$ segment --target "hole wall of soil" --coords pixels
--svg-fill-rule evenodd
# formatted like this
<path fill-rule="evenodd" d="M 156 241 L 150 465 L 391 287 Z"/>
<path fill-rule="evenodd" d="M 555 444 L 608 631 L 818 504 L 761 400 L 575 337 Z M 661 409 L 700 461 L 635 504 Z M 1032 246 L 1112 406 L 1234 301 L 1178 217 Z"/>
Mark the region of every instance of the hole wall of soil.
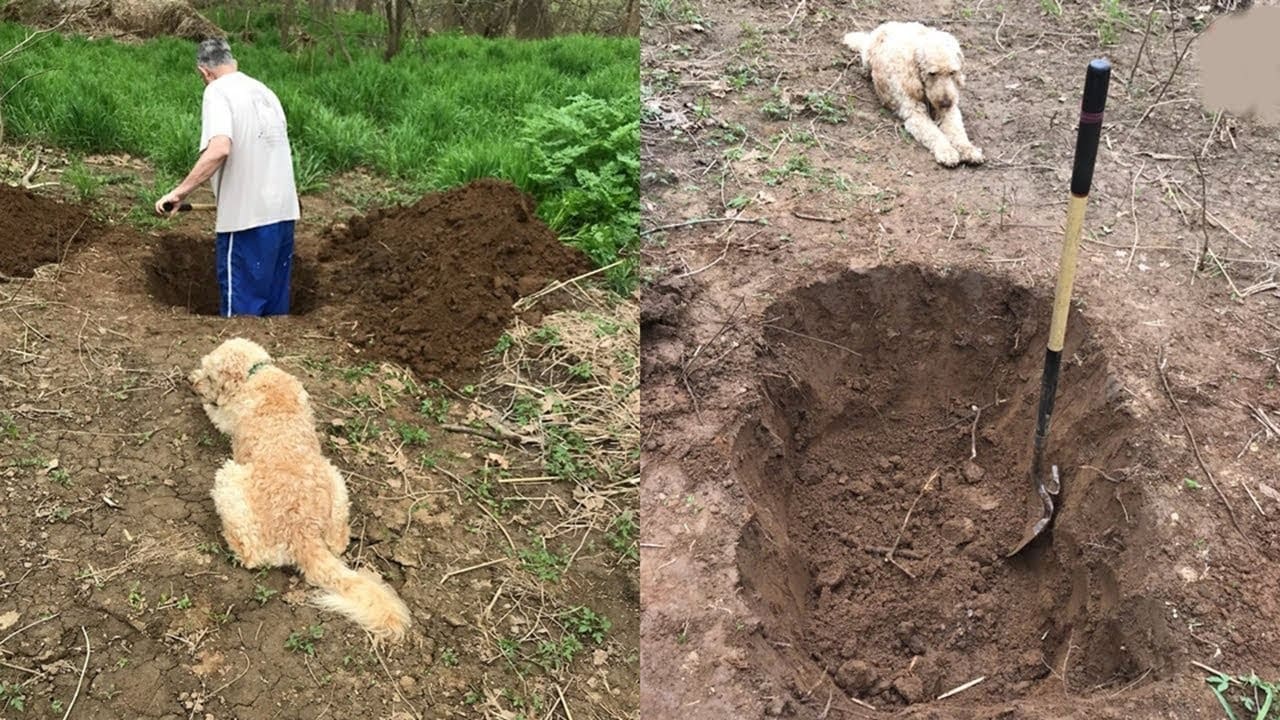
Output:
<path fill-rule="evenodd" d="M 160 236 L 155 242 L 152 254 L 147 263 L 145 280 L 148 293 L 158 302 L 180 308 L 197 315 L 219 315 L 221 299 L 217 279 L 214 253 L 211 238 L 172 233 Z M 292 271 L 290 311 L 294 315 L 303 315 L 312 311 L 317 305 L 317 270 L 315 262 L 311 258 L 295 249 Z"/>
<path fill-rule="evenodd" d="M 1119 386 L 1110 377 L 1105 355 L 1086 319 L 1073 312 L 1048 449 L 1049 459 L 1062 469 L 1063 488 L 1052 532 L 1016 559 L 1004 559 L 1038 508 L 1027 476 L 1050 301 L 999 279 L 969 272 L 940 276 L 909 266 L 854 273 L 799 289 L 769 308 L 759 378 L 765 400 L 737 433 L 734 472 L 752 511 L 738 538 L 737 559 L 743 594 L 762 622 L 748 649 L 756 672 L 801 698 L 825 672 L 844 693 L 882 707 L 918 704 L 984 674 L 988 680 L 965 694 L 965 702 L 1002 701 L 1033 692 L 1039 682 L 1067 683 L 1076 692 L 1118 687 L 1148 668 L 1165 666 L 1174 644 L 1163 607 L 1140 593 L 1143 570 L 1123 549 L 1139 540 L 1113 484 L 1080 466 L 1119 467 L 1130 462 L 1133 421 L 1118 409 Z M 885 560 L 897 541 L 893 564 Z"/>

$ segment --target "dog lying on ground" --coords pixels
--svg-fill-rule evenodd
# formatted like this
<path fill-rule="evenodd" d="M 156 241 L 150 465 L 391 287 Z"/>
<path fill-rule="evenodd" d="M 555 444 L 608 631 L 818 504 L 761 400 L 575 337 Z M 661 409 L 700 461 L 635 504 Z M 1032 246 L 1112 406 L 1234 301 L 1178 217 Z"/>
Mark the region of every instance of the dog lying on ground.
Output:
<path fill-rule="evenodd" d="M 236 337 L 225 342 L 203 358 L 189 379 L 213 425 L 231 438 L 233 456 L 216 472 L 212 494 L 226 541 L 246 568 L 297 566 L 309 583 L 328 591 L 317 598 L 320 607 L 343 614 L 380 639 L 401 640 L 410 622 L 409 610 L 393 590 L 373 572 L 352 570 L 339 558 L 349 542 L 349 499 L 341 473 L 323 455 L 307 393 L 295 377 L 273 365 L 266 350 L 250 341 Z"/>
<path fill-rule="evenodd" d="M 933 153 L 936 163 L 952 168 L 962 162 L 980 165 L 984 160 L 981 150 L 973 145 L 967 137 L 959 106 L 960 88 L 964 86 L 963 55 L 958 42 L 951 34 L 916 23 L 886 22 L 870 32 L 850 32 L 843 37 L 844 44 L 859 54 L 863 74 L 870 74 L 876 92 L 882 103 L 900 118 L 911 135 Z"/>

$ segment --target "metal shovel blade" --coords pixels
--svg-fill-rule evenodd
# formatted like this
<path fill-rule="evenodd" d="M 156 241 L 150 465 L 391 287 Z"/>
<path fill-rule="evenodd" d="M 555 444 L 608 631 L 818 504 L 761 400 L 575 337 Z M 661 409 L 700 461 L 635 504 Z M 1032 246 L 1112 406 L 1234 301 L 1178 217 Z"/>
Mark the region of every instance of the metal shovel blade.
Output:
<path fill-rule="evenodd" d="M 1051 483 L 1047 484 L 1042 481 L 1040 452 L 1033 461 L 1032 476 L 1033 484 L 1037 493 L 1043 504 L 1042 516 L 1028 525 L 1020 541 L 1005 557 L 1012 557 L 1023 551 L 1047 529 L 1052 521 L 1055 510 L 1054 498 L 1058 493 L 1060 486 L 1058 467 L 1054 464 L 1051 469 Z"/>

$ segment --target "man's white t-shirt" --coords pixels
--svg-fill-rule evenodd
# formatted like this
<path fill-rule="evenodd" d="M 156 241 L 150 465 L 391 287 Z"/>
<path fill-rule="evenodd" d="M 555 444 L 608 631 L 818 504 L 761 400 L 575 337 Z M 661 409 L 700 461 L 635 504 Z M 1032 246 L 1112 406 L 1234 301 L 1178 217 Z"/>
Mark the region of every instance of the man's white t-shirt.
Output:
<path fill-rule="evenodd" d="M 223 134 L 231 139 L 230 154 L 211 180 L 218 204 L 216 232 L 234 232 L 300 218 L 300 208 L 296 190 L 285 115 L 277 96 L 261 82 L 237 71 L 218 78 L 207 85 L 203 95 L 201 153 L 213 138 Z"/>

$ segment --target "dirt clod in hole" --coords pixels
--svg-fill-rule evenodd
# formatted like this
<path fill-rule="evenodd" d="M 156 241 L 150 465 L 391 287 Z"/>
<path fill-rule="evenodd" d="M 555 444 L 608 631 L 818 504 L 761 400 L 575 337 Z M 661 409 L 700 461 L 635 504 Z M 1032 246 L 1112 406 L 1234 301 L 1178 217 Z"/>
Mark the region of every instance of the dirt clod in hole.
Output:
<path fill-rule="evenodd" d="M 1051 460 L 1064 469 L 1061 508 L 1049 541 L 1010 561 L 1002 556 L 1019 538 L 1034 503 L 1027 469 L 1047 326 L 1048 300 L 1001 280 L 968 271 L 941 277 L 909 266 L 846 275 L 797 290 L 764 313 L 787 332 L 765 328 L 760 373 L 766 398 L 736 439 L 737 475 L 752 511 L 740 534 L 736 557 L 745 598 L 763 620 L 752 663 L 764 682 L 795 688 L 794 676 L 827 677 L 848 694 L 881 707 L 920 704 L 983 674 L 988 680 L 965 693 L 967 701 L 1004 701 L 1050 679 L 1079 694 L 1131 680 L 1167 650 L 1168 620 L 1158 603 L 1127 584 L 1120 553 L 1086 551 L 1085 543 L 1123 545 L 1132 535 L 1108 484 L 1077 470 L 1082 463 L 1104 467 L 1126 464 L 1132 421 L 1111 402 L 1106 357 L 1082 316 L 1072 316 L 1050 446 Z"/>
<path fill-rule="evenodd" d="M 221 300 L 216 271 L 213 237 L 168 233 L 156 239 L 146 267 L 146 285 L 149 294 L 159 302 L 185 309 L 193 314 L 206 315 L 220 315 Z M 308 314 L 317 304 L 317 268 L 315 262 L 295 249 L 291 282 L 290 315 Z"/>

